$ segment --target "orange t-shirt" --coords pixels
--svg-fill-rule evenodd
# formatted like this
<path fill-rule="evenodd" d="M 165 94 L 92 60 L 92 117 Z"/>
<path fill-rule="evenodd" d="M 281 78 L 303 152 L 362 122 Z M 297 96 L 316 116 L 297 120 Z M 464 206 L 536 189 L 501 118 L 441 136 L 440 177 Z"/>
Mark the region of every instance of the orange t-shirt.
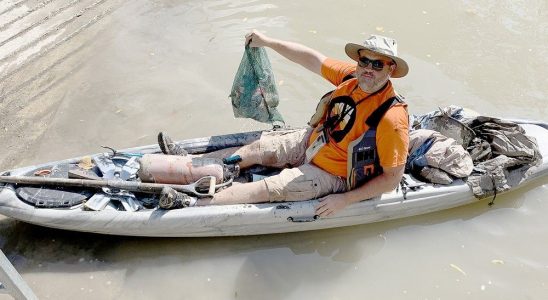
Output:
<path fill-rule="evenodd" d="M 348 112 L 340 123 L 330 132 L 328 142 L 314 157 L 312 161 L 315 165 L 332 174 L 346 178 L 347 174 L 347 163 L 348 145 L 366 132 L 369 128 L 365 122 L 372 112 L 376 110 L 383 102 L 396 95 L 390 80 L 385 89 L 378 93 L 370 96 L 358 105 L 355 104 L 369 95 L 358 86 L 358 80 L 354 78 L 343 82 L 343 78 L 355 71 L 357 65 L 333 59 L 327 57 L 322 66 L 322 76 L 336 86 L 331 98 L 335 100 L 330 116 L 336 115 L 342 111 Z M 406 163 L 409 141 L 408 130 L 409 126 L 406 104 L 396 104 L 389 109 L 378 124 L 376 138 L 379 161 L 382 167 L 395 167 Z M 314 131 L 309 140 L 309 146 L 315 139 L 319 133 Z M 335 99 L 339 96 L 349 96 Z"/>

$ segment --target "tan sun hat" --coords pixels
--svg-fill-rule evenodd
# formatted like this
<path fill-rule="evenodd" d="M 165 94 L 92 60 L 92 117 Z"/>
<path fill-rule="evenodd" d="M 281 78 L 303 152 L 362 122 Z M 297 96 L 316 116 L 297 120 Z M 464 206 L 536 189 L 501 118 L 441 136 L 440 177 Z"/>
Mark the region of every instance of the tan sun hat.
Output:
<path fill-rule="evenodd" d="M 345 49 L 346 54 L 351 58 L 357 62 L 359 58 L 359 51 L 361 50 L 372 53 L 388 57 L 395 61 L 396 65 L 396 68 L 391 76 L 391 77 L 396 78 L 404 77 L 408 73 L 409 69 L 407 63 L 402 59 L 397 56 L 397 43 L 394 39 L 378 35 L 372 35 L 367 39 L 366 39 L 362 45 L 351 43 L 346 44 Z"/>

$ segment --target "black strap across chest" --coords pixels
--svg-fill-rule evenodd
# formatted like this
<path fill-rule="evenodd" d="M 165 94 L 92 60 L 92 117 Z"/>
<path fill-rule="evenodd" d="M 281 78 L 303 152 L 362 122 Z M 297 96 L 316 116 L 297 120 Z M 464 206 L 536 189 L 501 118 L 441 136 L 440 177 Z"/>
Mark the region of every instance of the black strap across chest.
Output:
<path fill-rule="evenodd" d="M 365 122 L 371 130 L 377 127 L 380 121 L 384 115 L 391 107 L 397 103 L 401 103 L 404 101 L 397 96 L 395 96 L 390 98 L 384 102 L 369 116 Z"/>

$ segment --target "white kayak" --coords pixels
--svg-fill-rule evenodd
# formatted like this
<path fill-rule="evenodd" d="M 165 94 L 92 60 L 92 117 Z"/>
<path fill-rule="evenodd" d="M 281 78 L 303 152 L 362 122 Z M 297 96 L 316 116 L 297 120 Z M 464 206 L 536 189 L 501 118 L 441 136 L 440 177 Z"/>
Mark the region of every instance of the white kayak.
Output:
<path fill-rule="evenodd" d="M 405 193 L 401 188 L 376 198 L 363 201 L 351 205 L 332 217 L 326 218 L 315 217 L 314 208 L 318 200 L 294 202 L 194 207 L 170 210 L 154 208 L 143 208 L 136 211 L 129 211 L 110 209 L 95 211 L 86 210 L 82 204 L 64 208 L 49 208 L 37 207 L 20 199 L 15 191 L 16 186 L 12 184 L 3 184 L 0 188 L 0 213 L 8 217 L 37 225 L 68 230 L 117 235 L 161 237 L 193 237 L 255 235 L 314 230 L 363 224 L 418 215 L 451 208 L 479 201 L 474 195 L 466 182 L 456 179 L 451 185 L 435 185 L 426 183 L 415 189 L 406 189 Z M 548 123 L 512 120 L 520 124 L 529 136 L 536 138 L 543 160 L 539 165 L 529 168 L 526 179 L 520 176 L 511 182 L 511 191 L 519 188 L 536 178 L 542 177 L 548 174 Z M 221 148 L 245 144 L 259 137 L 259 132 L 250 132 L 181 141 L 180 144 L 191 153 L 207 152 Z M 76 158 L 63 161 L 17 169 L 2 173 L 11 176 L 22 175 L 63 163 L 76 164 L 83 158 Z M 124 152 L 141 153 L 157 153 L 161 150 L 156 146 L 147 146 L 123 150 Z"/>

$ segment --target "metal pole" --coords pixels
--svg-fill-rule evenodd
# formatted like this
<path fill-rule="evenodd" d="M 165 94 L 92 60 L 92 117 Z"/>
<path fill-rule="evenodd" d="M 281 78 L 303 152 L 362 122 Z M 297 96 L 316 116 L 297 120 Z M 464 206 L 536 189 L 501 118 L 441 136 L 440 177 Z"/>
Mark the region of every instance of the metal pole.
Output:
<path fill-rule="evenodd" d="M 12 296 L 17 300 L 31 300 L 38 299 L 31 289 L 26 283 L 1 250 L 0 251 L 0 294 L 8 294 Z"/>
<path fill-rule="evenodd" d="M 168 184 L 150 183 L 115 180 L 100 180 L 78 179 L 55 178 L 45 177 L 19 176 L 0 176 L 0 182 L 18 184 L 41 185 L 47 185 L 73 187 L 96 188 L 100 188 L 105 187 L 119 189 L 134 192 L 154 193 L 159 194 L 164 187 L 168 186 L 180 192 L 189 193 L 199 196 L 212 196 L 216 187 L 221 187 L 215 185 L 216 178 L 212 176 L 204 176 L 194 183 L 185 185 L 177 184 Z M 195 189 L 199 187 L 204 188 L 207 193 L 201 193 Z"/>

